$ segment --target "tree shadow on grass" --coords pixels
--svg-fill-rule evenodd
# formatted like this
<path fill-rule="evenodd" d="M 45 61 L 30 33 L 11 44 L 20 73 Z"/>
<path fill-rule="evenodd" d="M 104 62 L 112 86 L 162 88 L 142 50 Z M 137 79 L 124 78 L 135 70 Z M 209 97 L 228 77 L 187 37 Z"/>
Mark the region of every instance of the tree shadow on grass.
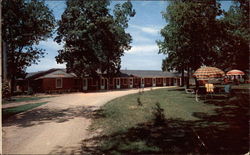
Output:
<path fill-rule="evenodd" d="M 152 121 L 140 124 L 125 131 L 120 131 L 110 135 L 99 135 L 82 141 L 82 146 L 79 152 L 91 154 L 153 154 L 185 154 L 189 153 L 200 154 L 246 154 L 249 150 L 249 128 L 248 124 L 249 116 L 249 96 L 237 96 L 227 99 L 219 98 L 221 99 L 210 99 L 205 101 L 205 104 L 215 104 L 217 107 L 213 113 L 194 112 L 192 115 L 200 119 L 197 121 L 187 121 L 179 119 L 166 119 L 164 123 L 160 125 L 157 125 Z"/>
<path fill-rule="evenodd" d="M 131 154 L 138 154 L 138 153 L 142 154 L 175 153 L 187 153 L 192 151 L 197 152 L 200 148 L 197 144 L 196 145 L 197 141 L 194 136 L 192 130 L 189 126 L 187 122 L 171 120 L 168 120 L 168 122 L 156 127 L 153 122 L 149 122 L 141 124 L 124 132 L 120 132 L 107 136 L 102 136 L 96 137 L 83 141 L 82 148 L 82 152 L 87 152 L 91 154 L 110 154 L 114 153 Z M 91 147 L 85 146 L 85 144 L 94 143 L 100 143 L 101 141 L 102 146 Z"/>
<path fill-rule="evenodd" d="M 25 127 L 29 127 L 35 125 L 47 123 L 51 122 L 62 123 L 68 121 L 77 117 L 90 118 L 88 119 L 94 118 L 105 117 L 102 114 L 101 110 L 95 110 L 95 106 L 84 107 L 80 106 L 78 107 L 62 109 L 55 109 L 43 107 L 43 108 L 40 107 L 27 112 L 21 113 L 5 119 L 3 119 L 3 127 L 11 126 L 16 125 L 14 126 Z"/>
<path fill-rule="evenodd" d="M 173 88 L 166 90 L 169 91 L 171 92 L 172 91 L 185 91 L 185 88 L 181 87 L 177 88 Z"/>

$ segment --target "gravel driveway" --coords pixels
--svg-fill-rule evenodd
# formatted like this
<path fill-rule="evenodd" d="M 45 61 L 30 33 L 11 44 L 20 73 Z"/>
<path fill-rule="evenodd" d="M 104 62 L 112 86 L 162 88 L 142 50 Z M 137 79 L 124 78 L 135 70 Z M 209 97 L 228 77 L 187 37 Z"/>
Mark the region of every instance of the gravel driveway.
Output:
<path fill-rule="evenodd" d="M 101 106 L 111 100 L 118 97 L 138 92 L 138 89 L 130 89 L 128 90 L 110 91 L 106 92 L 84 93 L 63 94 L 53 98 L 47 98 L 48 103 L 46 104 L 26 112 L 22 113 L 10 118 L 3 123 L 3 154 L 48 154 L 63 153 L 67 154 L 80 153 L 81 141 L 89 137 L 87 129 L 91 123 L 92 113 Z M 150 90 L 150 88 L 146 88 L 143 90 Z M 156 86 L 154 89 L 158 89 Z M 164 88 L 163 86 L 158 88 Z"/>

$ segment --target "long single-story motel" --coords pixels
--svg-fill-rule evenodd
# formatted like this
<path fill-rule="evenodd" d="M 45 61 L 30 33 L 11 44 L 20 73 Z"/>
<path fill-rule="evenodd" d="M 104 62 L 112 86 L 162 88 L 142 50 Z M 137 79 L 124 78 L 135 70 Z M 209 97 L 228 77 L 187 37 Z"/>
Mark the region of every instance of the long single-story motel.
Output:
<path fill-rule="evenodd" d="M 118 89 L 131 88 L 138 88 L 162 86 L 180 86 L 184 81 L 181 80 L 181 74 L 174 72 L 159 71 L 147 70 L 122 70 L 120 75 L 111 79 L 105 77 L 100 75 L 99 78 L 95 78 L 87 77 L 80 79 L 73 73 L 67 73 L 65 69 L 50 69 L 50 70 L 31 73 L 27 74 L 26 78 L 18 81 L 17 86 L 17 91 L 26 91 L 30 89 L 35 92 L 55 93 L 66 92 L 83 91 L 106 90 Z"/>

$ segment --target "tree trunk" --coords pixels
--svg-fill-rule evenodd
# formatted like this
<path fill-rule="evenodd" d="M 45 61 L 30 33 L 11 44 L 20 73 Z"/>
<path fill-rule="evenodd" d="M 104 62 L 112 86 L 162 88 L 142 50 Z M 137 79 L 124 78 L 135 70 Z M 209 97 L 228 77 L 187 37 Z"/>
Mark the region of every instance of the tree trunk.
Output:
<path fill-rule="evenodd" d="M 12 76 L 10 80 L 10 94 L 12 97 L 14 93 L 15 83 L 15 78 Z"/>
<path fill-rule="evenodd" d="M 195 79 L 196 91 L 199 89 L 199 83 L 196 77 Z"/>
<path fill-rule="evenodd" d="M 182 88 L 184 85 L 184 69 L 182 69 L 181 82 L 182 80 L 181 85 Z"/>

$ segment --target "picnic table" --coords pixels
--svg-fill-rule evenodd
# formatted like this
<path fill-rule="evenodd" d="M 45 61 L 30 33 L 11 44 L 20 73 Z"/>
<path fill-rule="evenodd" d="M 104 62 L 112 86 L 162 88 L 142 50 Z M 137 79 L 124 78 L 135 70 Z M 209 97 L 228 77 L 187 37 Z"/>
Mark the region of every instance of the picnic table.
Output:
<path fill-rule="evenodd" d="M 249 93 L 250 91 L 250 85 L 232 85 L 231 83 L 231 91 L 235 93 Z M 222 84 L 218 85 L 214 85 L 215 89 L 214 87 L 214 93 L 225 93 L 225 87 L 227 87 L 227 85 L 225 84 Z M 197 91 L 201 94 L 205 94 L 206 92 L 206 87 L 204 86 L 199 86 L 199 91 Z"/>

